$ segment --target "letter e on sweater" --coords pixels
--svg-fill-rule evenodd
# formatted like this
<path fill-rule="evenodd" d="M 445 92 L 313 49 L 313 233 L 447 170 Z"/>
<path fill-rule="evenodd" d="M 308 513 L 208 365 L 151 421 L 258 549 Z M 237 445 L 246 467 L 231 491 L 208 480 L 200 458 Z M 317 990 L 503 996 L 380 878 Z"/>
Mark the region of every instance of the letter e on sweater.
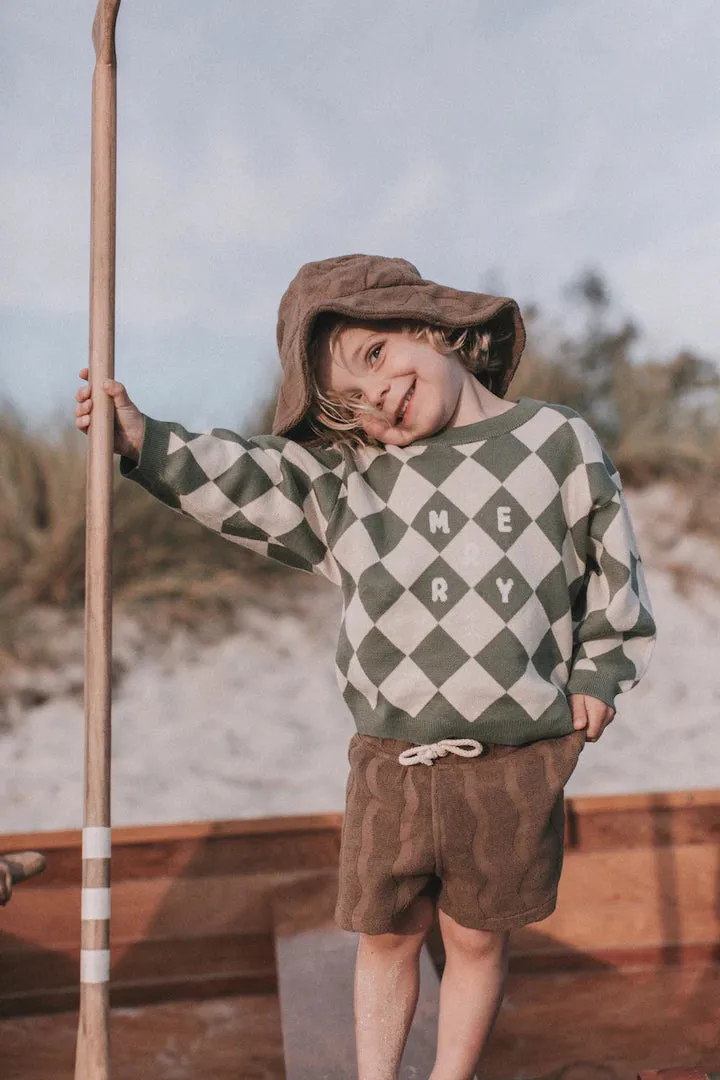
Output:
<path fill-rule="evenodd" d="M 511 507 L 505 506 L 501 506 L 497 508 L 497 526 L 499 532 L 507 533 L 512 532 L 512 525 L 510 519 Z"/>

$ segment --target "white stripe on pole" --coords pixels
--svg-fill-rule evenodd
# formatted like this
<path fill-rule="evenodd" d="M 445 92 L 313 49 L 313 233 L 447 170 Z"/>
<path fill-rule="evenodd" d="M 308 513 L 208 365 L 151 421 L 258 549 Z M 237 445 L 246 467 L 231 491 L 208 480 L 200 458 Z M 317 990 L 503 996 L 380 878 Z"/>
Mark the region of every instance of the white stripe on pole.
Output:
<path fill-rule="evenodd" d="M 80 965 L 80 982 L 86 984 L 95 984 L 108 982 L 110 973 L 110 951 L 105 949 L 97 950 L 81 950 Z"/>
<path fill-rule="evenodd" d="M 82 920 L 106 920 L 110 919 L 111 895 L 111 888 L 83 888 L 81 895 L 81 914 Z"/>
<path fill-rule="evenodd" d="M 82 859 L 101 858 L 110 858 L 111 854 L 111 829 L 107 827 L 85 827 L 82 831 Z"/>

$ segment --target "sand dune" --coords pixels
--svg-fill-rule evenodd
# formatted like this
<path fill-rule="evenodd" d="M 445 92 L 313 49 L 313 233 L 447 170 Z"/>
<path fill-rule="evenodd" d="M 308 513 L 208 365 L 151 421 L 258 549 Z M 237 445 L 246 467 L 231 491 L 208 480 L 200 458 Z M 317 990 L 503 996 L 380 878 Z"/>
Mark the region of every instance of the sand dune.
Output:
<path fill-rule="evenodd" d="M 347 770 L 346 747 L 354 726 L 335 683 L 332 661 L 339 606 L 337 595 L 322 588 L 309 590 L 304 611 L 278 619 L 257 608 L 247 614 L 244 630 L 213 646 L 200 646 L 181 634 L 160 654 L 140 652 L 138 642 L 123 643 L 133 661 L 116 694 L 113 713 L 113 820 L 115 824 L 258 816 L 338 810 L 343 806 Z M 571 793 L 631 792 L 719 786 L 720 778 L 720 544 L 688 535 L 682 526 L 687 508 L 679 492 L 665 484 L 628 495 L 660 634 L 650 670 L 638 687 L 618 699 L 617 717 L 598 744 L 587 746 L 568 788 Z M 60 694 L 39 707 L 31 708 L 0 739 L 0 829 L 10 831 L 79 827 L 82 813 L 82 706 L 76 695 Z"/>

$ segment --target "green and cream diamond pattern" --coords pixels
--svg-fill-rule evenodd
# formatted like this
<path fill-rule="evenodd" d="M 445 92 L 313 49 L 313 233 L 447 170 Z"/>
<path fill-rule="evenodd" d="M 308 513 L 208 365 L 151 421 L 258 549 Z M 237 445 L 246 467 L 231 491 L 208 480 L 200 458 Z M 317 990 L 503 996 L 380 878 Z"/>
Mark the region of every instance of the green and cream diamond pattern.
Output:
<path fill-rule="evenodd" d="M 312 450 L 278 437 L 245 439 L 227 430 L 195 435 L 178 425 L 148 420 L 140 466 L 123 463 L 123 471 L 173 507 L 251 549 L 304 570 L 320 573 L 343 588 L 344 610 L 336 657 L 337 682 L 361 732 L 419 742 L 471 734 L 490 741 L 519 743 L 572 730 L 568 693 L 587 693 L 613 704 L 616 694 L 635 685 L 647 667 L 653 647 L 655 627 L 636 540 L 616 471 L 588 424 L 571 409 L 523 398 L 507 413 L 404 447 Z"/>

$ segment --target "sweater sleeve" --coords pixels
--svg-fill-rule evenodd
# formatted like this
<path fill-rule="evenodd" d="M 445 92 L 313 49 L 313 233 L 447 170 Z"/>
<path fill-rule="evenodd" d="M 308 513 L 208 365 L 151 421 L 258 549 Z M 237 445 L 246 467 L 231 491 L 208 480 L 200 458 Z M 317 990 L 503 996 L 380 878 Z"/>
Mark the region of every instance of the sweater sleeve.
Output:
<path fill-rule="evenodd" d="M 344 458 L 338 449 L 311 450 L 283 437 L 263 435 L 246 438 L 225 429 L 214 429 L 208 433 L 194 433 L 173 422 L 158 421 L 146 416 L 142 450 L 138 463 L 121 457 L 120 474 L 137 482 L 160 501 L 234 542 L 265 556 L 307 572 L 318 573 L 338 584 L 339 574 L 327 541 L 327 526 L 343 487 Z"/>
<path fill-rule="evenodd" d="M 576 599 L 573 658 L 566 692 L 589 694 L 614 707 L 615 697 L 636 685 L 647 670 L 655 644 L 656 630 L 641 557 L 623 492 L 621 480 L 612 462 L 596 440 L 597 453 L 586 474 L 593 500 L 587 523 L 586 552 L 586 568 L 583 586 Z"/>

